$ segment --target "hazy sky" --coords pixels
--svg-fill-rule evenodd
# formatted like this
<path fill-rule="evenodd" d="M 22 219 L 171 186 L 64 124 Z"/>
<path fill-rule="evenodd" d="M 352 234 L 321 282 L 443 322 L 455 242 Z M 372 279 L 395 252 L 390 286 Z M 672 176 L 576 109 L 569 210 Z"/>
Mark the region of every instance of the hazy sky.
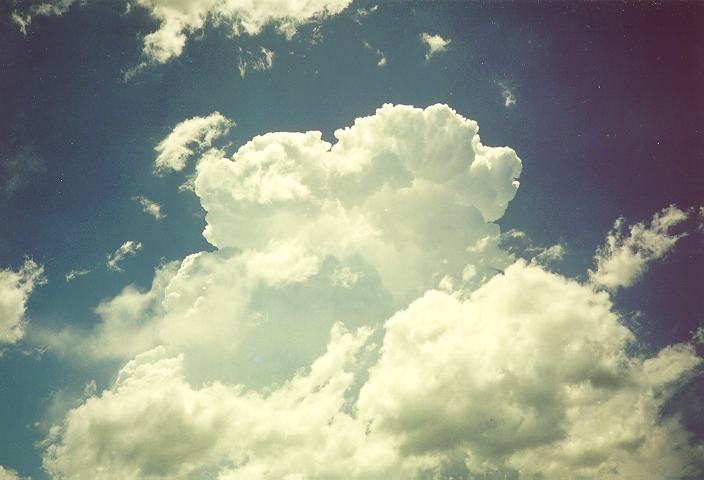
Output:
<path fill-rule="evenodd" d="M 704 328 L 704 30 L 704 3 L 597 3 L 359 2 L 347 0 L 130 0 L 6 0 L 0 11 L 0 480 L 31 479 L 396 480 L 419 479 L 696 479 L 704 476 Z"/>

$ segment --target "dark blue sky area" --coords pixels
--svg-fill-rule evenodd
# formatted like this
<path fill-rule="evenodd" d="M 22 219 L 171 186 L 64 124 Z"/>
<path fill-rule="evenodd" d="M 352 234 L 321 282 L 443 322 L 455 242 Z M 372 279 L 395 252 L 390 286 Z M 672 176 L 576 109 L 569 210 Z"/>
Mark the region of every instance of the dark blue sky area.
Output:
<path fill-rule="evenodd" d="M 570 253 L 562 268 L 570 275 L 583 275 L 598 244 L 620 214 L 631 222 L 649 219 L 654 212 L 674 202 L 684 209 L 704 203 L 704 3 L 552 2 L 548 3 L 398 2 L 380 4 L 378 11 L 356 23 L 351 14 L 361 3 L 321 24 L 322 42 L 311 44 L 312 25 L 303 28 L 291 42 L 267 29 L 261 36 L 230 38 L 226 31 L 208 26 L 203 33 L 191 36 L 182 55 L 168 64 L 147 69 L 126 83 L 122 73 L 140 61 L 141 37 L 155 28 L 154 22 L 139 8 L 125 16 L 123 2 L 94 0 L 59 17 L 36 18 L 25 38 L 8 19 L 9 1 L 0 6 L 0 228 L 0 267 L 17 267 L 28 254 L 44 266 L 49 282 L 32 295 L 28 315 L 33 325 L 50 327 L 69 323 L 87 328 L 97 319 L 92 311 L 101 299 L 112 296 L 131 281 L 147 287 L 160 259 L 172 260 L 209 247 L 200 235 L 205 222 L 195 196 L 177 191 L 185 175 L 153 176 L 154 147 L 182 119 L 218 111 L 238 122 L 229 139 L 236 148 L 255 135 L 271 131 L 321 130 L 329 141 L 333 131 L 389 102 L 425 106 L 442 101 L 478 123 L 484 144 L 512 146 L 524 162 L 521 186 L 500 225 L 526 231 L 540 245 L 565 241 Z M 116 366 L 95 370 L 46 354 L 40 358 L 13 350 L 0 359 L 0 463 L 41 480 L 39 430 L 35 427 L 56 388 L 78 389 L 91 377 L 107 383 Z M 638 286 L 617 296 L 619 309 L 642 311 L 642 341 L 655 346 L 686 340 L 704 313 L 702 234 L 684 238 L 666 262 L 655 265 Z M 138 258 L 126 260 L 126 273 L 109 272 L 103 267 L 68 284 L 63 275 L 71 269 L 93 268 L 127 239 L 141 241 L 144 247 Z M 239 49 L 256 50 L 262 45 L 277 53 L 273 69 L 240 77 L 237 68 Z M 421 31 L 451 39 L 449 50 L 425 62 Z M 142 194 L 163 204 L 168 217 L 159 222 L 142 213 L 133 196 Z M 504 107 L 501 84 L 511 89 L 518 102 L 509 108 Z M 388 65 L 377 67 L 376 48 L 384 53 Z"/>

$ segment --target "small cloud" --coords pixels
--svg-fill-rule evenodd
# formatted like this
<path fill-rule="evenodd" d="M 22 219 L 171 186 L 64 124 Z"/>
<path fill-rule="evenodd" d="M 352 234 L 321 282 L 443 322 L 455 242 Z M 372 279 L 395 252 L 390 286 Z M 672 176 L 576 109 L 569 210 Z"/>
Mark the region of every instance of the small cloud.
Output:
<path fill-rule="evenodd" d="M 28 182 L 30 177 L 36 174 L 46 173 L 46 167 L 44 163 L 36 153 L 34 147 L 30 144 L 26 144 L 13 149 L 8 154 L 0 154 L 0 196 L 8 197 L 24 186 Z"/>
<path fill-rule="evenodd" d="M 371 44 L 367 41 L 365 40 L 363 43 L 364 48 L 368 50 L 375 50 L 376 56 L 377 54 L 378 56 L 377 66 L 382 67 L 387 64 L 387 59 L 383 51 L 379 49 L 374 49 Z"/>
<path fill-rule="evenodd" d="M 425 44 L 427 51 L 425 57 L 426 63 L 429 62 L 433 55 L 439 53 L 446 52 L 451 41 L 450 39 L 445 39 L 438 35 L 432 35 L 424 32 L 420 35 L 421 41 Z"/>
<path fill-rule="evenodd" d="M 250 52 L 241 52 L 238 67 L 239 72 L 241 77 L 244 78 L 248 71 L 261 71 L 270 70 L 272 67 L 276 56 L 275 52 L 262 46 L 260 50 L 261 56 L 257 57 Z"/>
<path fill-rule="evenodd" d="M 58 0 L 56 1 L 45 1 L 34 4 L 23 12 L 16 10 L 11 13 L 10 20 L 17 26 L 23 35 L 27 36 L 27 27 L 32 23 L 33 17 L 40 16 L 59 16 L 66 12 L 77 0 Z M 85 0 L 78 2 L 83 6 Z"/>
<path fill-rule="evenodd" d="M 16 24 L 19 28 L 21 33 L 25 36 L 27 35 L 27 28 L 30 24 L 32 19 L 30 15 L 22 15 L 15 11 L 11 13 L 11 21 Z"/>
<path fill-rule="evenodd" d="M 635 283 L 647 270 L 649 263 L 666 255 L 674 246 L 676 242 L 686 234 L 674 234 L 670 230 L 684 221 L 688 218 L 688 214 L 675 206 L 671 205 L 654 215 L 649 226 L 642 222 L 628 227 L 628 233 L 625 232 L 624 217 L 618 218 L 612 229 L 607 236 L 606 243 L 598 249 L 595 256 L 596 270 L 589 270 L 590 282 L 596 287 L 614 291 L 621 287 L 628 287 Z"/>
<path fill-rule="evenodd" d="M 86 269 L 84 270 L 72 270 L 65 274 L 65 278 L 66 282 L 69 282 L 81 276 L 83 276 L 88 274 L 92 271 L 90 269 Z"/>
<path fill-rule="evenodd" d="M 214 140 L 228 133 L 235 123 L 218 112 L 214 112 L 206 117 L 193 117 L 177 124 L 169 135 L 160 142 L 155 148 L 158 155 L 155 161 L 155 170 L 157 174 L 169 171 L 180 171 L 184 169 L 188 160 L 194 153 L 194 146 L 199 150 L 211 147 Z"/>
<path fill-rule="evenodd" d="M 361 25 L 363 20 L 371 14 L 377 11 L 379 7 L 378 5 L 375 5 L 367 9 L 363 8 L 359 8 L 353 13 L 352 17 L 354 21 Z"/>
<path fill-rule="evenodd" d="M 129 240 L 124 243 L 113 253 L 107 255 L 106 267 L 110 270 L 118 272 L 124 271 L 119 264 L 128 256 L 135 256 L 138 251 L 142 249 L 142 243 Z"/>
<path fill-rule="evenodd" d="M 504 100 L 504 107 L 509 108 L 516 104 L 517 100 L 515 95 L 512 89 L 504 82 L 499 82 L 498 84 L 501 89 L 501 94 Z"/>
<path fill-rule="evenodd" d="M 146 197 L 142 196 L 135 196 L 132 200 L 138 201 L 142 207 L 143 212 L 152 216 L 157 220 L 160 220 L 166 217 L 166 214 L 162 213 L 162 206 L 158 203 Z"/>

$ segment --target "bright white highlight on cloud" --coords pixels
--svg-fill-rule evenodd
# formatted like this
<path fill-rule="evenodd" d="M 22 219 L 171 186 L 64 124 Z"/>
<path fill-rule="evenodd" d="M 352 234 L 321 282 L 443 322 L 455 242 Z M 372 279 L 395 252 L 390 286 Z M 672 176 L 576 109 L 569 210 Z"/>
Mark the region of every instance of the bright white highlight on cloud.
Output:
<path fill-rule="evenodd" d="M 167 216 L 162 211 L 162 206 L 158 203 L 146 197 L 142 196 L 136 196 L 132 198 L 138 202 L 142 207 L 143 212 L 153 217 L 157 220 L 161 220 Z"/>
<path fill-rule="evenodd" d="M 427 51 L 425 57 L 425 61 L 429 62 L 430 60 L 435 54 L 445 52 L 447 51 L 451 40 L 442 38 L 440 35 L 433 35 L 423 32 L 420 37 L 422 41 L 425 45 Z"/>
<path fill-rule="evenodd" d="M 609 233 L 605 244 L 599 249 L 595 258 L 597 270 L 588 272 L 593 285 L 611 290 L 615 290 L 620 287 L 628 287 L 637 281 L 646 271 L 650 262 L 660 258 L 667 254 L 684 234 L 672 234 L 670 230 L 687 219 L 687 213 L 674 206 L 670 206 L 655 214 L 649 226 L 642 223 L 631 225 L 628 230 L 628 234 L 624 233 L 624 218 L 619 218 L 615 223 L 613 229 Z"/>
<path fill-rule="evenodd" d="M 126 257 L 136 255 L 138 251 L 142 249 L 142 243 L 129 240 L 121 245 L 115 252 L 107 255 L 106 265 L 109 270 L 119 272 L 123 271 L 121 264 Z"/>
<path fill-rule="evenodd" d="M 525 248 L 534 260 L 519 260 L 501 247 L 502 235 L 495 223 L 516 193 L 522 163 L 511 148 L 482 146 L 477 125 L 443 104 L 425 108 L 385 105 L 372 116 L 357 119 L 353 126 L 335 132 L 336 143 L 323 142 L 321 132 L 271 133 L 255 137 L 229 157 L 222 150 L 205 146 L 196 161 L 195 192 L 207 214 L 204 235 L 216 249 L 160 266 L 146 292 L 131 285 L 95 309 L 103 322 L 88 336 L 67 332 L 53 345 L 86 358 L 116 357 L 128 360 L 111 386 L 68 412 L 46 439 L 45 469 L 56 479 L 217 478 L 221 480 L 404 479 L 497 478 L 684 478 L 698 475 L 701 458 L 676 416 L 662 418 L 659 411 L 675 390 L 702 363 L 690 344 L 673 345 L 651 355 L 633 355 L 628 348 L 635 339 L 615 309 L 609 292 L 546 270 L 541 264 L 562 257 L 563 246 Z M 673 207 L 657 215 L 650 228 L 634 226 L 642 248 L 643 230 L 666 233 L 678 216 Z M 525 234 L 515 231 L 507 236 L 519 241 Z"/>
<path fill-rule="evenodd" d="M 235 124 L 217 111 L 206 117 L 194 117 L 183 121 L 176 125 L 172 132 L 155 147 L 158 155 L 155 161 L 155 170 L 158 172 L 179 171 L 185 168 L 188 159 L 197 152 L 203 149 L 211 147 L 214 140 L 228 133 Z"/>
<path fill-rule="evenodd" d="M 203 28 L 208 20 L 216 25 L 224 24 L 230 27 L 233 35 L 257 35 L 265 26 L 272 25 L 281 33 L 290 38 L 294 35 L 301 25 L 338 14 L 348 6 L 351 0 L 311 0 L 303 2 L 295 0 L 261 0 L 255 1 L 229 0 L 194 0 L 186 2 L 175 0 L 133 0 L 133 4 L 147 9 L 152 17 L 159 22 L 159 29 L 145 36 L 143 52 L 148 62 L 165 63 L 174 58 L 180 56 L 190 34 Z"/>
<path fill-rule="evenodd" d="M 26 259 L 21 268 L 17 271 L 10 269 L 0 269 L 0 346 L 14 344 L 24 336 L 27 322 L 24 317 L 28 298 L 36 286 L 46 282 L 43 272 L 43 267 L 30 259 Z"/>
<path fill-rule="evenodd" d="M 241 77 L 244 78 L 248 71 L 263 71 L 271 69 L 276 55 L 273 51 L 269 50 L 264 47 L 261 47 L 260 52 L 260 56 L 257 56 L 249 52 L 242 52 L 240 49 L 240 58 L 238 64 L 238 69 Z"/>

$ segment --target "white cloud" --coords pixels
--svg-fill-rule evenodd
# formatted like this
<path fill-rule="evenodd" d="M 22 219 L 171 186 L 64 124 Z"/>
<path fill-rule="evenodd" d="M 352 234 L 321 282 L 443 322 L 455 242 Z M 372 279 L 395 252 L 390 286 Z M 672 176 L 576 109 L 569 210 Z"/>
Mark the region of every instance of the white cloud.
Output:
<path fill-rule="evenodd" d="M 425 57 L 425 61 L 429 62 L 434 55 L 438 53 L 446 52 L 452 40 L 443 38 L 439 35 L 433 35 L 423 32 L 420 37 L 422 41 L 425 45 L 427 51 Z"/>
<path fill-rule="evenodd" d="M 357 119 L 351 127 L 335 131 L 336 144 L 325 143 L 320 132 L 272 133 L 255 137 L 229 159 L 221 149 L 209 148 L 196 159 L 195 193 L 206 211 L 205 237 L 215 248 L 160 267 L 149 290 L 129 286 L 97 307 L 101 322 L 88 337 L 73 332 L 56 336 L 56 348 L 73 349 L 82 358 L 109 357 L 130 358 L 112 386 L 70 411 L 48 436 L 45 467 L 56 478 L 217 478 L 221 480 L 330 479 L 439 479 L 484 474 L 486 478 L 637 478 L 696 477 L 701 457 L 676 417 L 661 417 L 661 407 L 702 361 L 689 344 L 674 345 L 648 356 L 630 353 L 634 337 L 616 312 L 609 292 L 545 270 L 538 262 L 561 257 L 562 247 L 536 248 L 518 231 L 502 235 L 495 223 L 515 194 L 522 164 L 512 149 L 482 146 L 476 124 L 441 104 L 422 109 L 385 105 L 372 116 Z M 517 260 L 501 247 L 502 237 L 526 241 L 535 261 Z M 676 223 L 676 211 L 666 209 L 652 224 L 662 229 Z"/>
<path fill-rule="evenodd" d="M 15 343 L 24 336 L 26 327 L 25 311 L 28 298 L 36 286 L 46 283 L 43 273 L 43 267 L 30 259 L 26 259 L 22 267 L 17 271 L 10 269 L 0 269 L 0 346 Z"/>
<path fill-rule="evenodd" d="M 499 82 L 499 86 L 501 89 L 501 94 L 503 98 L 505 108 L 509 108 L 516 104 L 517 100 L 515 95 L 512 89 L 507 84 L 503 82 Z"/>
<path fill-rule="evenodd" d="M 355 358 L 371 332 L 363 328 L 352 334 L 337 324 L 332 330 L 330 343 L 326 353 L 314 362 L 307 373 L 298 375 L 268 394 L 214 383 L 195 389 L 184 378 L 182 356 L 171 357 L 160 347 L 139 355 L 122 369 L 112 387 L 69 412 L 62 427 L 51 432 L 45 462 L 46 469 L 56 478 L 97 479 L 185 478 L 190 473 L 210 473 L 209 478 L 229 478 L 293 478 L 285 475 L 295 472 L 314 475 L 318 478 L 332 478 L 330 474 L 338 476 L 341 465 L 351 463 L 342 454 L 364 439 L 364 431 L 344 412 L 345 394 L 354 380 Z"/>
<path fill-rule="evenodd" d="M 669 346 L 651 358 L 632 357 L 626 349 L 634 337 L 614 311 L 608 294 L 520 261 L 464 299 L 431 290 L 387 321 L 379 358 L 370 357 L 372 368 L 358 395 L 353 387 L 364 372 L 369 329 L 348 333 L 340 324 L 333 326 L 327 351 L 303 374 L 264 392 L 214 382 L 195 388 L 187 379 L 183 355 L 171 356 L 163 346 L 139 355 L 122 369 L 112 387 L 67 414 L 62 425 L 53 430 L 44 462 L 55 478 L 126 478 L 167 477 L 177 479 L 199 474 L 226 479 L 326 478 L 330 479 L 407 478 L 450 478 L 440 474 L 449 464 L 493 478 L 519 471 L 518 478 L 681 478 L 698 474 L 686 433 L 675 418 L 659 419 L 659 412 L 678 384 L 701 362 L 690 345 Z"/>
<path fill-rule="evenodd" d="M 136 196 L 132 198 L 142 206 L 143 212 L 154 217 L 157 220 L 161 220 L 167 216 L 162 211 L 162 206 L 158 203 L 146 197 L 142 196 Z"/>
<path fill-rule="evenodd" d="M 379 49 L 376 49 L 375 52 L 378 57 L 377 66 L 382 67 L 386 66 L 387 62 L 387 59 L 383 51 Z M 363 43 L 364 48 L 368 50 L 374 50 L 370 43 L 369 42 L 365 40 Z"/>
<path fill-rule="evenodd" d="M 109 270 L 119 272 L 123 271 L 121 264 L 124 259 L 129 256 L 135 256 L 138 251 L 142 249 L 142 243 L 129 240 L 121 245 L 115 252 L 107 255 L 106 265 Z"/>
<path fill-rule="evenodd" d="M 674 440 L 687 437 L 679 425 L 657 422 L 658 411 L 671 392 L 671 385 L 701 362 L 689 345 L 664 348 L 656 357 L 645 360 L 629 356 L 626 349 L 633 337 L 613 311 L 609 296 L 520 260 L 476 291 L 465 302 L 445 293 L 429 292 L 387 322 L 381 358 L 371 371 L 369 380 L 362 389 L 358 403 L 360 419 L 401 440 L 400 450 L 417 454 L 435 454 L 439 463 L 458 453 L 473 473 L 480 474 L 510 468 L 521 472 L 520 478 L 635 478 L 677 476 L 692 468 L 676 444 L 666 441 L 671 434 Z"/>
<path fill-rule="evenodd" d="M 265 26 L 272 25 L 281 33 L 291 38 L 301 25 L 322 19 L 339 13 L 347 7 L 351 0 L 314 0 L 303 2 L 292 0 L 231 1 L 221 0 L 199 0 L 184 2 L 173 0 L 134 0 L 133 4 L 147 9 L 152 17 L 159 22 L 159 29 L 145 36 L 143 52 L 148 61 L 165 63 L 181 54 L 190 34 L 204 27 L 208 20 L 217 25 L 228 25 L 233 35 L 257 35 Z"/>
<path fill-rule="evenodd" d="M 32 5 L 23 12 L 15 10 L 11 13 L 10 17 L 11 21 L 17 25 L 23 35 L 27 35 L 27 28 L 32 22 L 33 17 L 40 16 L 59 16 L 66 12 L 77 0 L 46 0 Z"/>
<path fill-rule="evenodd" d="M 616 221 L 613 228 L 607 237 L 606 242 L 598 251 L 595 257 L 596 265 L 596 270 L 589 272 L 591 282 L 596 286 L 611 290 L 615 290 L 620 287 L 627 287 L 638 281 L 648 268 L 649 263 L 666 255 L 683 235 L 672 234 L 670 230 L 688 218 L 686 213 L 674 206 L 670 206 L 655 214 L 649 226 L 639 223 L 629 226 L 627 236 L 624 232 L 624 219 L 620 218 Z"/>
<path fill-rule="evenodd" d="M 7 469 L 2 466 L 0 466 L 0 480 L 20 480 L 20 478 L 15 470 L 9 469 Z"/>
<path fill-rule="evenodd" d="M 238 69 L 241 77 L 244 78 L 248 71 L 263 71 L 271 69 L 276 55 L 273 51 L 269 50 L 262 46 L 260 49 L 261 56 L 256 56 L 249 52 L 243 52 L 240 49 L 240 56 L 238 64 Z"/>
<path fill-rule="evenodd" d="M 156 172 L 179 171 L 184 169 L 189 158 L 202 149 L 211 147 L 214 140 L 226 134 L 235 124 L 217 111 L 206 117 L 193 117 L 178 123 L 170 134 L 155 147 L 158 155 L 155 161 L 155 168 Z"/>
<path fill-rule="evenodd" d="M 84 276 L 90 273 L 92 271 L 89 269 L 84 269 L 80 270 L 71 270 L 67 273 L 65 274 L 65 278 L 66 282 L 69 282 L 79 277 Z"/>
<path fill-rule="evenodd" d="M 355 12 L 352 17 L 358 24 L 362 25 L 364 19 L 370 15 L 378 11 L 379 5 L 375 5 L 369 8 L 358 8 Z"/>

